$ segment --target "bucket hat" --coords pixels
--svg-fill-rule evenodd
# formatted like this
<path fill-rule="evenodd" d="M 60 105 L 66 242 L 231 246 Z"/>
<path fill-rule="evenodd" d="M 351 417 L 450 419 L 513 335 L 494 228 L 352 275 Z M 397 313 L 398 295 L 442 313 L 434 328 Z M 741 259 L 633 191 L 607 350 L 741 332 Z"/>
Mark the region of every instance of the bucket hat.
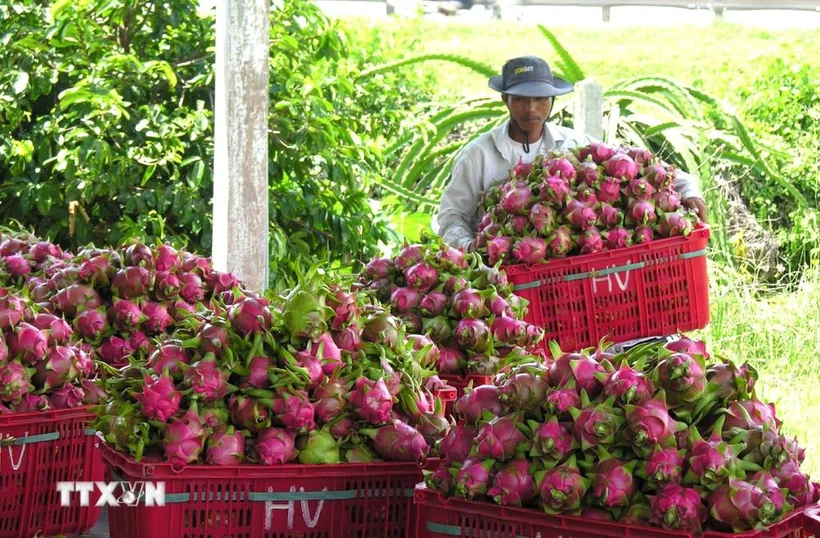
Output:
<path fill-rule="evenodd" d="M 552 97 L 568 93 L 573 90 L 573 85 L 564 79 L 554 76 L 547 62 L 540 58 L 533 56 L 524 56 L 507 60 L 502 69 L 502 74 L 491 77 L 488 82 L 489 87 L 499 92 L 522 97 Z"/>

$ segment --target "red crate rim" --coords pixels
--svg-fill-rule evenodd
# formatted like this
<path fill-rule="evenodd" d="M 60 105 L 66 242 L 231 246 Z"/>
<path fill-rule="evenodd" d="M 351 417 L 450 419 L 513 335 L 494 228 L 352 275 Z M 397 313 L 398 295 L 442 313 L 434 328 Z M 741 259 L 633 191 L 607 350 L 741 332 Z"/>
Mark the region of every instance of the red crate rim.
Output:
<path fill-rule="evenodd" d="M 564 520 L 574 522 L 579 525 L 589 524 L 589 518 L 571 515 L 548 515 L 535 508 L 523 508 L 511 506 L 503 506 L 487 501 L 471 501 L 454 497 L 448 497 L 440 492 L 430 490 L 425 484 L 421 483 L 416 486 L 414 493 L 414 502 L 417 506 L 426 504 L 446 507 L 453 510 L 464 511 L 477 516 L 500 518 L 510 521 L 533 524 L 540 518 L 557 521 Z M 784 518 L 768 527 L 767 530 L 775 530 L 801 519 L 805 529 L 815 534 L 820 533 L 820 505 L 815 504 L 798 508 L 788 514 Z M 613 521 L 595 520 L 594 524 L 609 528 L 616 532 L 625 528 L 634 528 L 646 533 L 646 529 L 673 538 L 678 537 L 683 538 L 691 535 L 683 531 L 671 531 L 652 526 L 626 525 Z M 713 531 L 704 531 L 703 536 L 709 538 L 761 538 L 760 531 L 748 531 L 736 533 Z M 417 507 L 418 516 L 422 513 Z"/>
<path fill-rule="evenodd" d="M 560 258 L 550 258 L 544 262 L 535 264 L 521 263 L 501 266 L 502 270 L 506 272 L 508 276 L 515 277 L 540 268 L 549 269 L 584 263 L 604 256 L 627 255 L 664 248 L 679 243 L 708 240 L 710 236 L 710 225 L 699 222 L 687 237 L 679 236 L 665 238 L 642 244 L 594 253 L 577 255 Z"/>
<path fill-rule="evenodd" d="M 20 413 L 13 412 L 0 414 L 0 427 L 17 425 L 19 423 L 29 423 L 52 422 L 59 420 L 67 420 L 77 418 L 90 418 L 94 416 L 90 409 L 91 406 L 79 406 L 81 407 L 58 409 L 51 409 L 39 411 Z"/>
<path fill-rule="evenodd" d="M 312 476 L 319 475 L 336 476 L 341 475 L 358 476 L 367 475 L 378 476 L 401 475 L 418 472 L 425 467 L 425 462 L 389 462 L 320 464 L 312 465 L 293 463 L 279 465 L 245 464 L 234 466 L 226 466 L 202 464 L 190 465 L 180 468 L 167 462 L 144 459 L 138 463 L 128 455 L 116 450 L 106 442 L 101 441 L 100 448 L 103 459 L 109 465 L 120 469 L 131 477 L 177 479 L 219 479 L 270 478 L 272 473 L 278 476 Z"/>

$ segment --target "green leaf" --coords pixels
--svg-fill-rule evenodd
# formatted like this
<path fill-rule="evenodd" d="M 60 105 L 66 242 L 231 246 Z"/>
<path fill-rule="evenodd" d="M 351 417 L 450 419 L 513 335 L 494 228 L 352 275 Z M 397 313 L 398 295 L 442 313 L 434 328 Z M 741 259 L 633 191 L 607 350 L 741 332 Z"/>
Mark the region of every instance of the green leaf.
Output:
<path fill-rule="evenodd" d="M 27 88 L 29 83 L 29 74 L 23 71 L 19 71 L 12 85 L 12 88 L 15 94 L 18 95 L 22 94 Z"/>
<path fill-rule="evenodd" d="M 552 32 L 551 32 L 544 26 L 539 24 L 538 28 L 541 32 L 550 42 L 559 58 L 556 64 L 560 69 L 560 74 L 569 82 L 574 84 L 586 78 L 582 70 L 574 60 L 569 53 L 561 44 Z"/>

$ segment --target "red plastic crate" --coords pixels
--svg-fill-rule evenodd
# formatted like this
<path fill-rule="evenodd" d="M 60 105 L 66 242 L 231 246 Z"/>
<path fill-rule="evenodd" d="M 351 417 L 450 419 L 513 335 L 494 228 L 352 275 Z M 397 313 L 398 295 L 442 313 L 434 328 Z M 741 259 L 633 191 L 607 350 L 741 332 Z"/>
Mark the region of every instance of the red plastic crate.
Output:
<path fill-rule="evenodd" d="M 512 265 L 504 268 L 516 294 L 530 301 L 526 321 L 544 328 L 546 333 L 543 342 L 545 351 L 550 340 L 555 340 L 566 352 L 596 346 L 604 336 L 612 344 L 645 337 L 663 336 L 703 328 L 709 323 L 709 305 L 706 249 L 710 233 L 707 225 L 699 225 L 688 237 L 673 237 L 615 250 L 551 260 L 537 265 Z"/>
<path fill-rule="evenodd" d="M 421 484 L 415 489 L 415 538 L 451 538 L 455 536 L 505 538 L 725 538 L 807 538 L 817 530 L 817 526 L 807 527 L 809 520 L 801 510 L 793 512 L 766 530 L 735 533 L 727 533 L 708 531 L 697 537 L 692 533 L 666 530 L 658 527 L 623 525 L 619 523 L 596 520 L 575 516 L 556 516 L 548 515 L 535 508 L 503 507 L 489 501 L 468 501 L 456 498 L 445 499 Z"/>
<path fill-rule="evenodd" d="M 99 481 L 103 479 L 104 469 L 98 447 L 99 441 L 88 426 L 92 416 L 85 407 L 27 413 L 0 414 L 0 538 L 29 538 L 33 536 L 52 536 L 64 534 L 80 534 L 93 527 L 100 515 L 100 508 L 92 506 L 98 497 L 92 494 L 90 507 L 71 506 L 61 507 L 57 481 Z"/>
<path fill-rule="evenodd" d="M 463 375 L 439 374 L 439 378 L 445 381 L 457 391 L 454 398 L 447 401 L 441 400 L 445 405 L 445 413 L 448 417 L 453 414 L 455 401 L 462 396 L 464 392 L 464 388 L 470 385 L 475 386 L 492 383 L 492 376 L 486 376 L 471 374 Z"/>
<path fill-rule="evenodd" d="M 228 466 L 196 465 L 176 470 L 168 463 L 143 461 L 139 463 L 103 444 L 101 450 L 111 480 L 164 482 L 166 506 L 125 506 L 109 507 L 108 517 L 111 538 L 361 538 L 370 537 L 405 538 L 412 518 L 412 489 L 422 478 L 421 467 L 414 463 L 389 462 L 365 464 L 311 465 L 290 464 L 275 466 L 253 465 Z"/>

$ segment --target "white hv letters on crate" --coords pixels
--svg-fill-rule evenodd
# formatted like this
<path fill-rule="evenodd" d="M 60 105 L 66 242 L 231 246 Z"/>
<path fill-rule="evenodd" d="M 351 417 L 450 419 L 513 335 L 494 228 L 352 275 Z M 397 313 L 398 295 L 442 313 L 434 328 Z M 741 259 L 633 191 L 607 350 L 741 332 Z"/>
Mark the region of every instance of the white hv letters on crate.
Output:
<path fill-rule="evenodd" d="M 598 282 L 605 282 L 607 286 L 607 293 L 612 293 L 613 289 L 613 277 L 618 287 L 621 291 L 625 291 L 628 289 L 631 270 L 624 271 L 611 273 L 601 276 L 592 277 L 593 294 L 598 294 Z M 608 269 L 615 267 L 615 265 L 610 265 L 605 268 Z M 632 262 L 628 259 L 626 262 L 627 265 Z"/>
<path fill-rule="evenodd" d="M 265 530 L 269 532 L 272 528 L 273 510 L 288 510 L 287 523 L 287 527 L 289 530 L 293 529 L 296 501 L 291 500 L 284 503 L 279 503 L 272 501 L 266 501 L 265 506 Z M 301 508 L 303 521 L 308 528 L 313 528 L 317 526 L 321 516 L 325 501 L 324 499 L 319 500 L 314 514 L 311 513 L 308 499 L 303 499 L 299 501 Z M 289 490 L 292 493 L 297 491 L 296 486 L 291 486 Z M 304 487 L 298 487 L 301 493 L 305 492 Z M 269 487 L 267 492 L 272 493 L 273 489 Z M 328 491 L 327 486 L 322 489 L 323 492 Z"/>

